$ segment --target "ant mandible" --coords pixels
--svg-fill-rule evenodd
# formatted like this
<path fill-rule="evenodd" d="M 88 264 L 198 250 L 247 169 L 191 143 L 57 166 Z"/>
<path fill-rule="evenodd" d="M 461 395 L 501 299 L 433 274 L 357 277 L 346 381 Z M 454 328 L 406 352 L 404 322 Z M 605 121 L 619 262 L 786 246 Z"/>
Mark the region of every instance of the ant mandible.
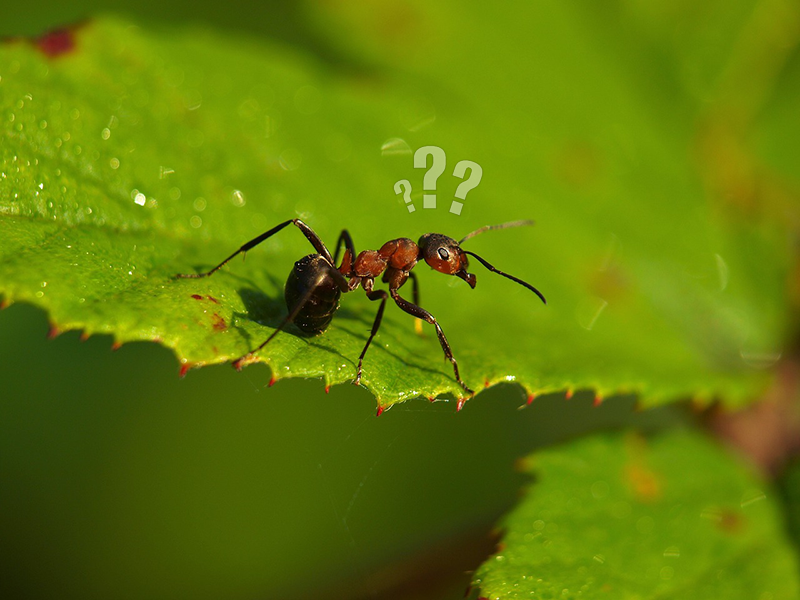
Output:
<path fill-rule="evenodd" d="M 464 242 L 486 231 L 529 225 L 533 225 L 533 221 L 516 221 L 494 226 L 486 226 L 470 233 L 459 241 L 438 233 L 423 234 L 417 244 L 408 238 L 397 238 L 386 243 L 378 250 L 366 250 L 357 255 L 351 236 L 346 229 L 341 231 L 333 257 L 318 235 L 300 219 L 293 219 L 284 222 L 246 243 L 210 271 L 198 274 L 178 274 L 176 278 L 200 278 L 210 276 L 239 254 L 246 252 L 291 224 L 299 228 L 317 252 L 307 255 L 296 262 L 285 284 L 285 297 L 288 313 L 275 330 L 261 345 L 234 361 L 233 365 L 240 371 L 245 362 L 270 342 L 291 321 L 306 335 L 320 334 L 327 329 L 339 305 L 340 293 L 354 291 L 361 285 L 371 301 L 381 301 L 368 339 L 359 357 L 355 385 L 360 383 L 363 359 L 380 326 L 386 302 L 389 297 L 405 312 L 434 326 L 446 359 L 452 363 L 456 380 L 468 395 L 475 394 L 461 379 L 457 363 L 443 330 L 434 316 L 420 306 L 417 278 L 412 270 L 421 258 L 437 272 L 456 276 L 466 281 L 473 290 L 476 285 L 476 275 L 467 272 L 469 254 L 489 270 L 518 283 L 532 291 L 546 304 L 544 296 L 533 286 L 496 268 L 480 256 L 461 247 Z M 411 278 L 413 303 L 400 296 L 398 291 Z M 374 279 L 381 275 L 384 282 L 389 284 L 389 292 L 373 289 Z M 336 267 L 342 244 L 346 248 L 340 266 Z"/>

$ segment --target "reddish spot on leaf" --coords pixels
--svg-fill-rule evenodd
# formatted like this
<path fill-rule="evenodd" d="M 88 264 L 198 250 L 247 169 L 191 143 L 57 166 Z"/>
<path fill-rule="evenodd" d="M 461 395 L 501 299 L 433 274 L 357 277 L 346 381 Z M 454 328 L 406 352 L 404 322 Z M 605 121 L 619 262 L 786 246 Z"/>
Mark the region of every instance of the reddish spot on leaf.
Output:
<path fill-rule="evenodd" d="M 565 396 L 567 400 L 569 400 L 573 397 L 573 393 L 574 393 L 572 389 L 568 389 L 566 392 Z"/>
<path fill-rule="evenodd" d="M 722 511 L 721 518 L 718 524 L 720 528 L 727 533 L 736 533 L 741 530 L 744 524 L 742 515 L 738 514 L 732 510 L 727 509 Z"/>
<path fill-rule="evenodd" d="M 530 393 L 527 397 L 527 405 L 529 405 L 535 400 L 536 396 L 534 393 Z"/>
<path fill-rule="evenodd" d="M 555 157 L 554 169 L 559 179 L 573 189 L 582 191 L 591 188 L 598 180 L 602 172 L 602 160 L 598 149 L 585 140 L 573 140 L 560 149 Z"/>
<path fill-rule="evenodd" d="M 36 45 L 40 51 L 49 57 L 54 58 L 68 53 L 75 49 L 76 43 L 73 30 L 69 29 L 60 29 L 44 34 L 35 40 Z"/>
<path fill-rule="evenodd" d="M 270 387 L 274 386 L 277 380 L 278 379 L 274 376 L 276 375 L 272 375 L 270 380 L 268 384 L 268 387 Z"/>
<path fill-rule="evenodd" d="M 88 332 L 84 330 L 84 331 L 81 332 L 80 337 L 80 341 L 83 342 L 87 341 L 88 340 L 90 336 L 89 332 Z"/>
<path fill-rule="evenodd" d="M 218 331 L 224 331 L 227 329 L 227 325 L 222 317 L 219 314 L 215 313 L 212 316 L 213 328 Z"/>
<path fill-rule="evenodd" d="M 646 502 L 651 502 L 659 499 L 662 495 L 662 485 L 660 480 L 656 473 L 639 462 L 633 462 L 626 466 L 625 471 L 625 475 L 634 492 L 639 499 Z"/>
<path fill-rule="evenodd" d="M 192 365 L 189 362 L 182 364 L 180 368 L 179 375 L 180 378 L 184 378 L 190 369 Z"/>
<path fill-rule="evenodd" d="M 328 394 L 330 390 L 330 385 L 326 385 L 324 389 L 325 393 Z"/>
<path fill-rule="evenodd" d="M 216 304 L 220 304 L 219 300 L 218 300 L 212 296 L 208 295 L 205 297 L 210 301 Z"/>
<path fill-rule="evenodd" d="M 457 401 L 456 410 L 458 412 L 460 412 L 466 402 L 466 398 L 462 398 Z"/>
<path fill-rule="evenodd" d="M 380 405 L 378 405 L 376 415 L 378 418 L 384 411 L 384 407 Z"/>
<path fill-rule="evenodd" d="M 51 325 L 50 327 L 47 335 L 48 339 L 53 339 L 60 335 L 61 331 L 56 325 Z"/>
<path fill-rule="evenodd" d="M 9 301 L 4 298 L 2 299 L 0 299 L 0 310 L 2 310 L 8 307 L 9 305 Z"/>
<path fill-rule="evenodd" d="M 490 386 L 490 383 L 488 379 L 485 379 L 484 383 L 484 387 L 487 388 Z"/>
<path fill-rule="evenodd" d="M 202 296 L 197 294 L 192 294 L 191 297 L 196 300 L 202 300 Z"/>
<path fill-rule="evenodd" d="M 116 351 L 119 350 L 122 346 L 122 342 L 118 341 L 114 341 L 112 344 L 111 349 L 112 351 Z"/>
<path fill-rule="evenodd" d="M 598 406 L 602 403 L 603 399 L 601 395 L 598 393 L 596 393 L 594 398 L 593 405 L 594 407 Z"/>
<path fill-rule="evenodd" d="M 435 402 L 436 398 L 436 396 L 429 396 L 428 399 L 431 402 Z"/>

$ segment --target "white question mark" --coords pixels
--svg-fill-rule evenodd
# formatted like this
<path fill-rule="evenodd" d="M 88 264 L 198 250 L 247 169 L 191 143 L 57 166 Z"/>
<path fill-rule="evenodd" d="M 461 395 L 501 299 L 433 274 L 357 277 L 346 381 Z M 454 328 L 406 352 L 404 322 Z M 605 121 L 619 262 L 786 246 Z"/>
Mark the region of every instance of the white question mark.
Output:
<path fill-rule="evenodd" d="M 407 180 L 398 180 L 394 185 L 394 190 L 396 194 L 401 194 L 404 190 L 403 198 L 408 208 L 408 212 L 415 212 L 415 207 L 412 202 L 410 195 L 412 188 L 411 183 Z"/>
<path fill-rule="evenodd" d="M 478 186 L 482 178 L 482 169 L 480 165 L 472 161 L 466 160 L 462 160 L 456 164 L 454 171 L 454 176 L 463 179 L 467 169 L 470 169 L 470 177 L 458 186 L 455 195 L 458 199 L 465 200 L 468 192 Z M 463 203 L 454 200 L 451 205 L 450 212 L 460 216 Z"/>
<path fill-rule="evenodd" d="M 435 192 L 437 179 L 444 172 L 446 165 L 446 157 L 445 152 L 442 148 L 435 146 L 422 146 L 414 153 L 414 168 L 427 168 L 427 156 L 432 156 L 432 165 L 425 174 L 423 178 L 423 190 Z M 435 194 L 423 194 L 423 208 L 427 208 L 436 209 L 436 195 Z"/>

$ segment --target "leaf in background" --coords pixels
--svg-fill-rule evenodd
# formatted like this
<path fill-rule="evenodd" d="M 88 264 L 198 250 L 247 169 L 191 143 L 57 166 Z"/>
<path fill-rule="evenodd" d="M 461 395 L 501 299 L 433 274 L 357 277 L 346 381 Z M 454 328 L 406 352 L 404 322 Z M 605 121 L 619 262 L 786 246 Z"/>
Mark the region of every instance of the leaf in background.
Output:
<path fill-rule="evenodd" d="M 800 593 L 796 555 L 788 544 L 773 493 L 731 457 L 695 433 L 673 431 L 647 440 L 629 435 L 597 436 L 531 456 L 525 468 L 537 477 L 522 502 L 503 520 L 504 534 L 499 552 L 477 570 L 473 582 L 487 598 L 661 598 L 665 597 L 747 599 L 757 598 L 792 599 Z"/>
<path fill-rule="evenodd" d="M 647 405 L 686 395 L 742 402 L 764 383 L 764 370 L 780 355 L 785 329 L 788 258 L 775 222 L 719 219 L 688 150 L 695 135 L 683 92 L 643 73 L 636 59 L 601 51 L 608 39 L 587 33 L 582 17 L 561 6 L 527 7 L 526 19 L 473 6 L 442 20 L 441 8 L 411 5 L 416 18 L 394 24 L 412 27 L 412 38 L 383 36 L 374 66 L 336 66 L 284 48 L 197 30 L 144 30 L 113 19 L 96 20 L 77 31 L 73 50 L 52 59 L 24 41 L 0 47 L 0 119 L 4 141 L 0 150 L 0 291 L 8 301 L 29 301 L 47 309 L 56 328 L 112 333 L 117 341 L 156 340 L 173 349 L 185 366 L 228 362 L 262 342 L 285 313 L 282 286 L 293 262 L 312 249 L 297 231 L 288 229 L 209 279 L 174 281 L 172 274 L 213 266 L 246 241 L 285 219 L 301 216 L 332 246 L 343 226 L 351 231 L 358 250 L 378 247 L 388 239 L 439 231 L 457 238 L 482 225 L 523 218 L 536 218 L 536 228 L 492 233 L 470 241 L 470 248 L 505 270 L 533 283 L 549 298 L 546 308 L 528 291 L 473 264 L 478 289 L 421 268 L 422 304 L 440 319 L 467 383 L 474 388 L 515 380 L 530 394 L 589 386 L 603 396 L 620 391 L 639 391 Z M 382 329 L 365 360 L 363 381 L 383 407 L 415 396 L 462 395 L 431 331 L 416 337 L 410 317 L 389 305 Z M 350 381 L 377 308 L 359 293 L 346 296 L 330 330 L 316 338 L 280 334 L 261 354 L 276 376 L 323 377 L 327 385 Z M 446 150 L 449 166 L 438 182 L 439 210 L 408 213 L 392 188 L 397 179 L 410 179 L 419 205 L 422 171 L 412 169 L 412 148 L 435 144 Z M 451 167 L 461 159 L 476 160 L 485 170 L 481 185 L 470 192 L 461 217 L 446 212 L 458 184 Z M 426 43 L 405 63 L 378 60 L 400 49 L 417 35 Z M 454 43 L 469 33 L 494 50 Z M 373 11 L 390 22 L 396 4 Z M 338 42 L 358 37 L 340 27 Z"/>

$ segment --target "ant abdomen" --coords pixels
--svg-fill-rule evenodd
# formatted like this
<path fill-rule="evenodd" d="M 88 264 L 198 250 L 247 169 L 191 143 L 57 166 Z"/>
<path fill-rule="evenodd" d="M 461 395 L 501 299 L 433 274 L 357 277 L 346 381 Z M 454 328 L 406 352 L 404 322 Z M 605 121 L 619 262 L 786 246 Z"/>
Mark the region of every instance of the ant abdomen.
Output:
<path fill-rule="evenodd" d="M 311 289 L 315 291 L 302 306 L 293 321 L 302 332 L 308 335 L 316 335 L 326 330 L 339 306 L 340 290 L 330 273 L 329 262 L 319 254 L 310 254 L 295 262 L 294 267 L 287 280 L 284 294 L 287 307 L 290 312 Z"/>

